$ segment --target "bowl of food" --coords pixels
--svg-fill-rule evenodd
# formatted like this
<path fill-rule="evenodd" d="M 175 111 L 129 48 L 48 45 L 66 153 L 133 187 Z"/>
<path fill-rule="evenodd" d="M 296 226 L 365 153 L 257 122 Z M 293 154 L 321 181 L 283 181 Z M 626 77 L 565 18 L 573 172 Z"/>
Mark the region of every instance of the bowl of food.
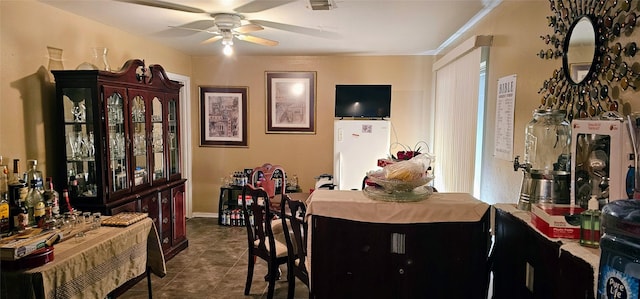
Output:
<path fill-rule="evenodd" d="M 433 176 L 425 173 L 419 174 L 421 175 L 402 177 L 389 177 L 383 168 L 383 170 L 374 171 L 367 174 L 367 179 L 372 183 L 389 192 L 409 192 L 418 187 L 424 186 L 433 180 Z"/>

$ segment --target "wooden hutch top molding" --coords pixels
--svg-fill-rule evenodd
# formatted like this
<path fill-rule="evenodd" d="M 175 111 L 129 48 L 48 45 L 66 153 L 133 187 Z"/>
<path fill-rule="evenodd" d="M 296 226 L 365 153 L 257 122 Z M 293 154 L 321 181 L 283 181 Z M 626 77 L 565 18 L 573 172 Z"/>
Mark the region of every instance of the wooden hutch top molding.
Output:
<path fill-rule="evenodd" d="M 155 88 L 179 90 L 183 85 L 181 83 L 169 79 L 163 67 L 158 64 L 152 64 L 146 69 L 144 60 L 136 59 L 132 59 L 125 62 L 120 71 L 113 72 L 100 70 L 99 73 L 102 78 L 109 78 L 109 80 L 120 80 L 127 83 L 136 85 L 131 82 L 137 82 L 147 88 Z"/>

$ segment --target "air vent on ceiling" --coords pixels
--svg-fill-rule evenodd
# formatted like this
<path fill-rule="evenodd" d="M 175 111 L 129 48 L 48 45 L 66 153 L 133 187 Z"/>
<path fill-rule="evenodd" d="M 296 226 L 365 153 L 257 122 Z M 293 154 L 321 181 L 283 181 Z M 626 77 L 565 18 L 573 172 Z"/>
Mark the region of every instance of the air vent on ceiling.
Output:
<path fill-rule="evenodd" d="M 336 8 L 336 6 L 335 1 L 331 0 L 309 0 L 310 8 L 313 10 L 328 10 Z"/>

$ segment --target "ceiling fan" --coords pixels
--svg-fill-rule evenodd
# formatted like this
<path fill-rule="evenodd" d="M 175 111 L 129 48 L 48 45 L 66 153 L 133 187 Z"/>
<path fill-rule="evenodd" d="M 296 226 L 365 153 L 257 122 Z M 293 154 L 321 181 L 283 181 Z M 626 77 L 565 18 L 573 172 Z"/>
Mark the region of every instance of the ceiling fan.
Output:
<path fill-rule="evenodd" d="M 220 13 L 218 14 L 213 14 L 213 27 L 206 29 L 200 29 L 181 26 L 169 26 L 174 28 L 197 31 L 213 34 L 214 36 L 200 43 L 205 44 L 213 42 L 223 39 L 222 40 L 223 45 L 233 45 L 233 38 L 266 46 L 277 46 L 279 42 L 254 36 L 248 35 L 249 33 L 265 29 L 261 26 L 256 24 L 250 23 L 243 25 L 241 24 L 242 18 L 239 14 L 225 13 Z"/>
<path fill-rule="evenodd" d="M 208 33 L 214 35 L 200 43 L 205 44 L 221 40 L 224 47 L 225 54 L 232 51 L 231 48 L 234 38 L 239 40 L 266 46 L 276 46 L 280 42 L 255 36 L 249 34 L 263 29 L 267 27 L 303 34 L 326 38 L 337 38 L 337 34 L 322 30 L 263 20 L 247 20 L 240 14 L 245 13 L 255 13 L 287 4 L 297 0 L 272 0 L 268 1 L 260 0 L 254 0 L 234 9 L 232 13 L 225 12 L 221 13 L 211 13 L 199 8 L 158 0 L 115 0 L 121 2 L 193 13 L 201 13 L 208 14 L 212 19 L 194 21 L 185 25 L 169 27 L 174 28 Z"/>

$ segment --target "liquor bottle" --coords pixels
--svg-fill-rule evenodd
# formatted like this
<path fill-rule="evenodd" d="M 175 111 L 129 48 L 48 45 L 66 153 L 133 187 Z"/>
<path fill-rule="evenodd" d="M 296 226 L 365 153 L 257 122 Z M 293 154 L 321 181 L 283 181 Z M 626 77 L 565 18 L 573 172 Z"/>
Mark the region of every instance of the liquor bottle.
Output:
<path fill-rule="evenodd" d="M 36 186 L 30 188 L 27 197 L 26 204 L 28 209 L 29 217 L 29 225 L 32 226 L 37 225 L 38 227 L 42 227 L 44 223 L 46 214 L 45 205 L 43 197 L 43 191 L 41 187 L 34 187 Z"/>
<path fill-rule="evenodd" d="M 24 183 L 23 177 L 20 176 L 19 171 L 19 159 L 14 159 L 13 162 L 13 175 L 9 180 L 8 184 L 12 184 L 20 182 L 22 182 Z"/>
<path fill-rule="evenodd" d="M 8 194 L 7 192 L 0 194 L 0 233 L 5 233 L 10 231 L 10 223 L 9 219 L 10 215 L 10 210 L 9 205 L 7 200 L 8 198 Z"/>
<path fill-rule="evenodd" d="M 10 209 L 8 201 L 8 167 L 2 163 L 2 156 L 0 156 L 0 233 L 5 233 L 10 231 Z"/>
<path fill-rule="evenodd" d="M 79 188 L 78 179 L 74 172 L 69 177 L 68 185 L 69 189 L 68 190 L 69 196 L 75 198 L 79 195 Z"/>
<path fill-rule="evenodd" d="M 0 197 L 7 193 L 8 193 L 8 185 L 9 177 L 8 166 L 2 163 L 2 158 L 0 155 Z"/>
<path fill-rule="evenodd" d="M 27 183 L 29 188 L 32 188 L 36 186 L 42 189 L 43 187 L 43 177 L 42 172 L 37 169 L 38 160 L 28 160 L 28 168 L 24 175 L 24 182 Z"/>
<path fill-rule="evenodd" d="M 69 195 L 69 191 L 67 189 L 63 189 L 63 198 L 64 202 L 62 206 L 61 204 L 61 212 L 73 212 L 73 209 L 70 203 Z"/>
<path fill-rule="evenodd" d="M 21 222 L 26 219 L 19 218 L 19 221 L 14 221 L 19 217 L 22 212 L 22 209 L 20 205 L 26 198 L 28 190 L 22 176 L 20 175 L 19 168 L 19 159 L 13 159 L 13 175 L 9 179 L 8 187 L 9 197 L 9 203 L 14 207 L 10 209 L 10 220 L 9 218 L 10 226 L 11 230 L 24 230 L 26 223 Z"/>
<path fill-rule="evenodd" d="M 25 199 L 27 198 L 21 197 L 16 197 L 13 208 L 10 212 L 12 220 L 13 224 L 11 228 L 13 230 L 22 231 L 29 227 L 28 222 L 28 211 L 25 204 Z"/>
<path fill-rule="evenodd" d="M 13 159 L 13 174 L 8 180 L 8 186 L 9 196 L 10 202 L 17 198 L 21 196 L 26 196 L 27 191 L 26 184 L 23 179 L 19 172 L 19 159 Z"/>
<path fill-rule="evenodd" d="M 53 216 L 58 215 L 60 214 L 59 197 L 59 193 L 55 190 L 53 185 L 52 178 L 47 176 L 46 180 L 44 197 L 45 201 L 45 204 L 51 209 L 51 213 Z"/>
<path fill-rule="evenodd" d="M 29 160 L 29 170 L 25 172 L 24 179 L 28 184 L 28 191 L 26 203 L 29 214 L 29 226 L 38 225 L 40 228 L 44 224 L 45 208 L 43 197 L 44 189 L 43 190 L 42 173 L 37 168 L 37 160 Z"/>
<path fill-rule="evenodd" d="M 599 203 L 596 195 L 592 195 L 588 203 L 588 209 L 582 212 L 580 216 L 581 220 L 580 231 L 580 245 L 590 247 L 599 247 L 600 235 L 600 220 L 601 212 L 599 208 Z"/>

